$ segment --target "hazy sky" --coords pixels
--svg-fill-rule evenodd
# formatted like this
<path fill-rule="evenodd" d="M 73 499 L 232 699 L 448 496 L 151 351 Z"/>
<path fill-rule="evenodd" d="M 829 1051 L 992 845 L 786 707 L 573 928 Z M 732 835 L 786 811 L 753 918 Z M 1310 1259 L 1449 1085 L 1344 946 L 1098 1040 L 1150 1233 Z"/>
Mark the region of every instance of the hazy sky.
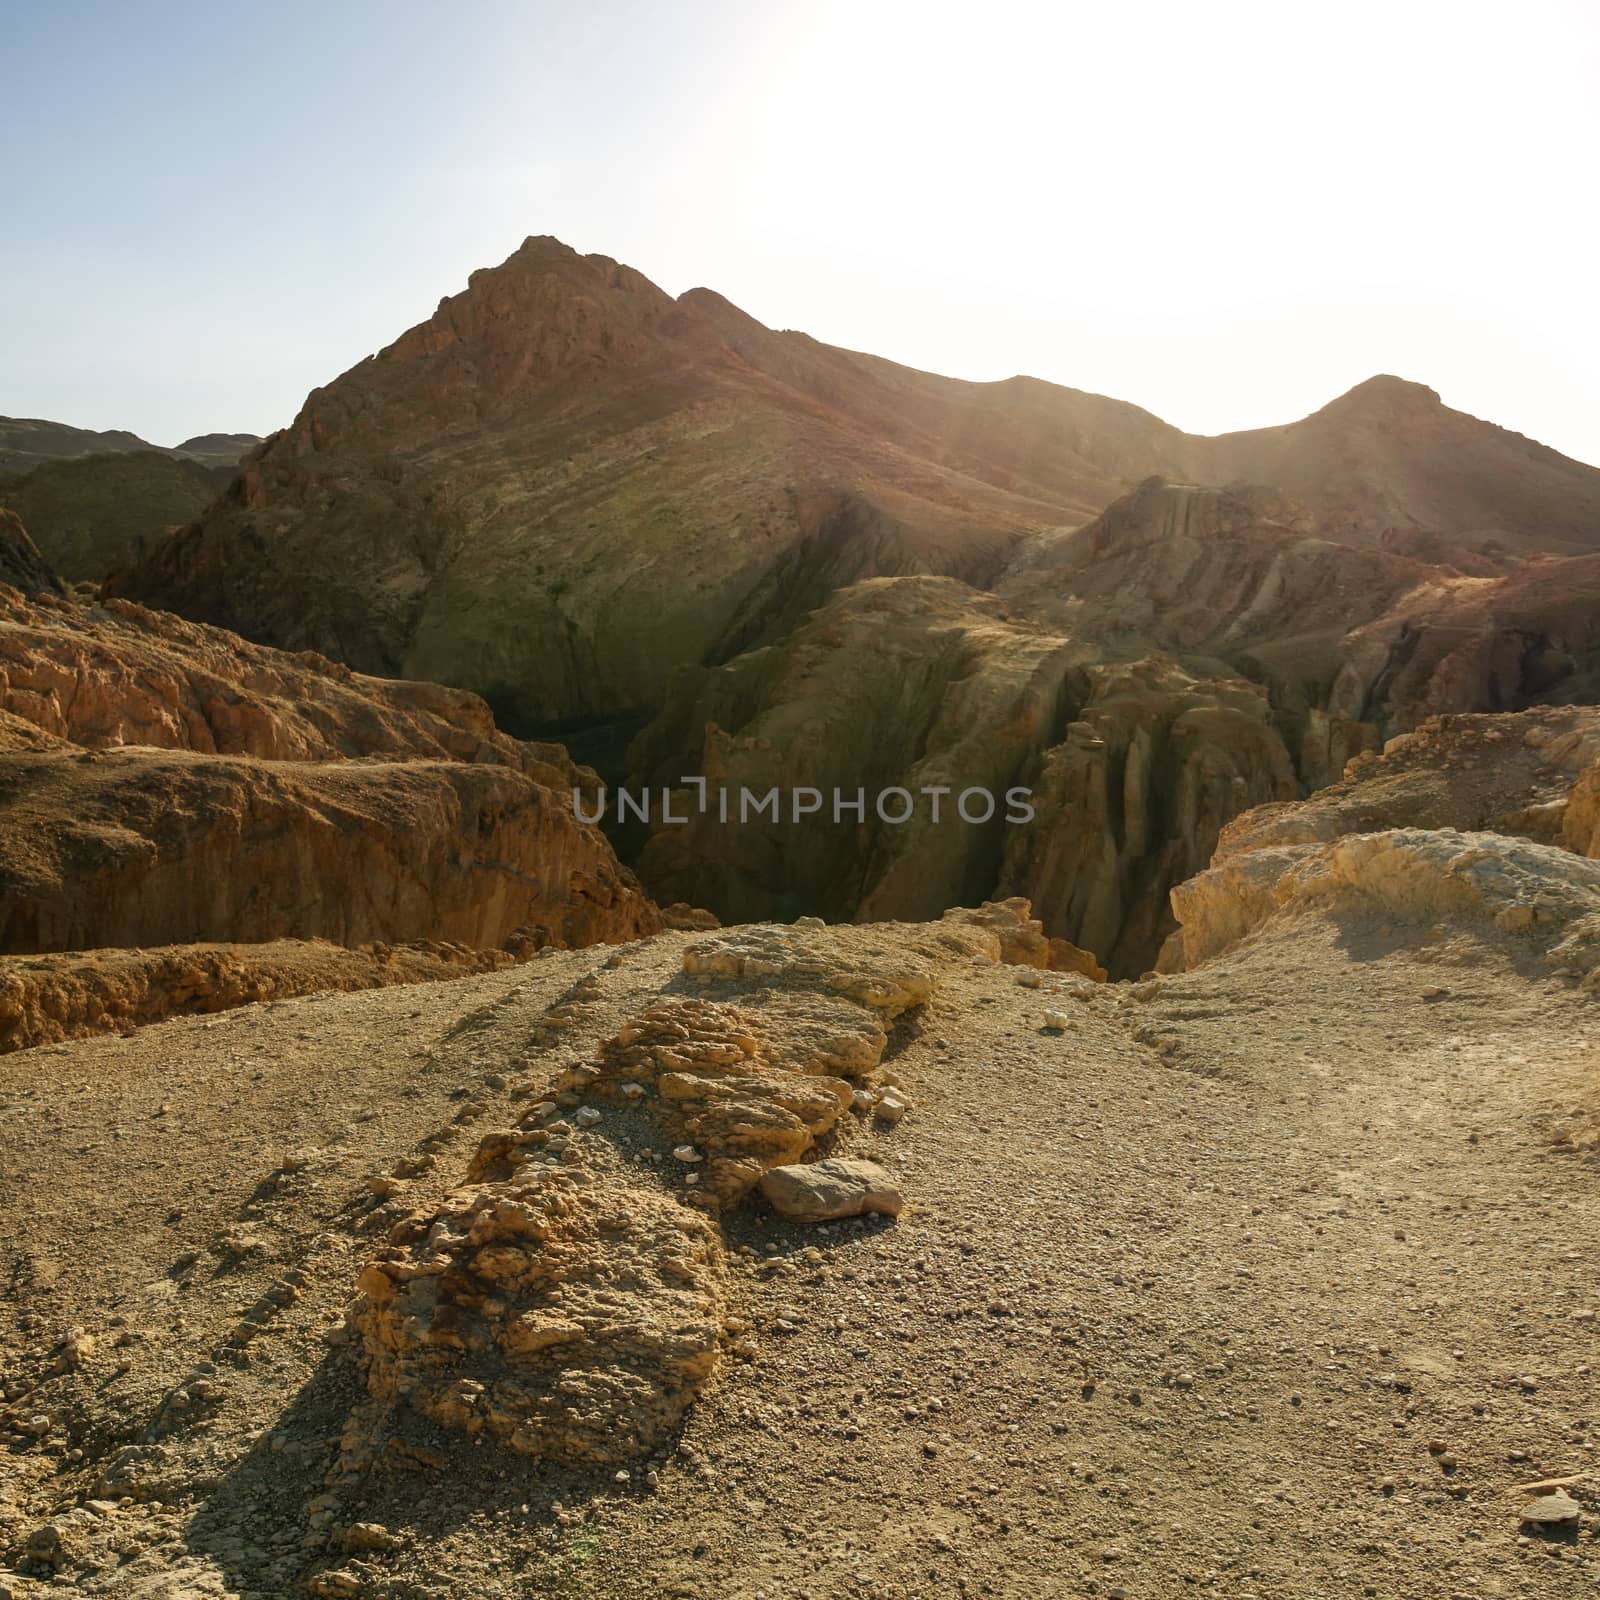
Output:
<path fill-rule="evenodd" d="M 671 292 L 707 283 L 767 323 L 966 378 L 1000 378 L 1019 371 L 1133 400 L 1189 430 L 1212 432 L 1294 419 L 1379 370 L 1430 383 L 1450 403 L 1600 463 L 1600 207 L 1600 6 L 1595 0 L 1063 1 L 779 0 L 550 3 L 89 3 L 0 1 L 9 156 L 0 206 L 0 412 L 135 430 L 162 444 L 211 429 L 265 432 L 289 422 L 306 393 L 429 314 L 439 298 L 537 232 L 630 262 Z"/>

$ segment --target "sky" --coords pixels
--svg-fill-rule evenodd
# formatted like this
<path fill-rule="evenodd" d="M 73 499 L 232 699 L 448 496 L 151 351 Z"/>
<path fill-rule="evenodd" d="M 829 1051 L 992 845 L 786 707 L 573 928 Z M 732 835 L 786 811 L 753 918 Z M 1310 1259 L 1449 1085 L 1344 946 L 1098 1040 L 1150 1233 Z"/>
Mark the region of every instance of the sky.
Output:
<path fill-rule="evenodd" d="M 765 322 L 958 377 L 995 380 L 1020 372 L 1134 401 L 1187 430 L 1211 433 L 1293 420 L 1380 371 L 1428 383 L 1453 405 L 1600 464 L 1600 92 L 1600 7 L 1591 0 L 1301 0 L 1092 0 L 927 0 L 385 1 L 165 4 L 0 1 L 10 158 L 0 208 L 0 412 L 133 431 L 164 445 L 209 430 L 267 432 L 290 422 L 308 391 L 384 345 L 533 233 L 628 262 L 672 293 L 707 284 Z"/>

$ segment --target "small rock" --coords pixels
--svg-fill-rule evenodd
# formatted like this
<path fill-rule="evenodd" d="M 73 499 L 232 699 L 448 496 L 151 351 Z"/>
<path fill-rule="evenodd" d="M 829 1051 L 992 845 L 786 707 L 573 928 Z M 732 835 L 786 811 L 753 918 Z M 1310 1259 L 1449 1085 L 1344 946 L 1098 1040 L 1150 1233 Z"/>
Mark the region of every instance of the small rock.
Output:
<path fill-rule="evenodd" d="M 869 1211 L 897 1217 L 903 1208 L 903 1198 L 890 1174 L 877 1163 L 856 1159 L 833 1158 L 810 1164 L 775 1167 L 761 1178 L 761 1193 L 778 1213 L 791 1221 L 812 1222 L 857 1216 Z"/>
<path fill-rule="evenodd" d="M 911 1108 L 911 1101 L 898 1090 L 892 1088 L 884 1091 L 879 1097 L 874 1108 L 877 1117 L 890 1123 L 898 1123 Z"/>
<path fill-rule="evenodd" d="M 1051 1009 L 1044 1012 L 1043 1026 L 1046 1031 L 1061 1032 L 1066 1031 L 1070 1023 L 1070 1019 L 1067 1013 L 1057 1010 Z"/>
<path fill-rule="evenodd" d="M 603 1118 L 600 1111 L 594 1107 L 584 1106 L 577 1111 L 574 1116 L 575 1123 L 581 1127 L 593 1127 L 599 1124 Z"/>
<path fill-rule="evenodd" d="M 684 1144 L 674 1148 L 672 1154 L 675 1159 L 684 1163 L 699 1163 L 703 1158 L 699 1151 L 692 1145 Z"/>
<path fill-rule="evenodd" d="M 389 1530 L 381 1524 L 373 1522 L 358 1522 L 349 1526 L 345 1531 L 342 1542 L 344 1550 L 349 1553 L 392 1550 L 399 1542 Z"/>
<path fill-rule="evenodd" d="M 330 1600 L 334 1597 L 346 1597 L 360 1595 L 363 1586 L 361 1580 L 355 1573 L 340 1568 L 316 1574 L 307 1585 L 307 1591 L 310 1595 Z"/>
<path fill-rule="evenodd" d="M 1520 1522 L 1525 1525 L 1557 1526 L 1574 1522 L 1581 1516 L 1582 1506 L 1563 1490 L 1540 1497 L 1524 1506 L 1519 1516 Z"/>

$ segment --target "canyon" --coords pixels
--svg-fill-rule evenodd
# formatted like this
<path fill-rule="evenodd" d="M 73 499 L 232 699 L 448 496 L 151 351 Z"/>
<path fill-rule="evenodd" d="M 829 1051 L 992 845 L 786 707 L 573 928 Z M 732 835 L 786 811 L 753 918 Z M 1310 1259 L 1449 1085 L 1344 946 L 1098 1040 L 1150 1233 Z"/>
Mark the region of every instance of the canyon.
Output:
<path fill-rule="evenodd" d="M 1221 827 L 1250 804 L 1302 795 L 1337 779 L 1348 760 L 1440 713 L 1493 712 L 1595 697 L 1600 472 L 1449 407 L 1423 385 L 1377 376 L 1297 424 L 1211 438 L 1185 434 L 1135 406 L 1021 377 L 990 385 L 946 379 L 765 327 L 708 289 L 670 297 L 632 268 L 534 237 L 389 346 L 311 395 L 292 425 L 257 448 L 213 504 L 108 582 L 108 592 L 373 672 L 431 679 L 478 692 L 516 734 L 564 742 L 609 784 L 795 784 L 1016 783 L 1038 789 L 1042 824 L 779 835 L 765 828 L 612 829 L 612 841 L 658 899 L 701 904 L 726 921 L 816 913 L 830 919 L 936 915 L 945 905 L 1022 895 L 1056 936 L 1092 950 L 1119 976 L 1148 970 L 1173 927 L 1167 891 L 1208 862 Z"/>
<path fill-rule="evenodd" d="M 0 1571 L 0 1600 L 66 1587 L 115 1600 L 866 1597 L 1591 1594 L 1600 1572 L 1600 1440 L 1592 1413 L 1600 1093 L 1600 472 L 1377 376 L 1298 423 L 1209 439 L 1183 433 L 1135 406 L 1028 378 L 963 383 L 764 327 L 709 289 L 670 297 L 632 268 L 535 237 L 385 349 L 312 393 L 287 430 L 155 449 L 135 436 L 0 419 L 0 1191 Z M 862 798 L 860 812 L 720 818 L 717 796 L 808 791 Z M 1026 817 L 966 820 L 967 792 L 1027 796 Z M 947 799 L 894 823 L 872 801 L 891 790 Z M 622 787 L 669 799 L 644 821 L 605 808 Z"/>

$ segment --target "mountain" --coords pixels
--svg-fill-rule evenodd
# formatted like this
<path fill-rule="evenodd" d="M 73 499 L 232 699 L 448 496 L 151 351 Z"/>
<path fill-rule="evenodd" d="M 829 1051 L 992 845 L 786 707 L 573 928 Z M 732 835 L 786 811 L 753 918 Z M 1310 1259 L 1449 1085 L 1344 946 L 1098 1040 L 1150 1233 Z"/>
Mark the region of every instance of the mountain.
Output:
<path fill-rule="evenodd" d="M 1422 387 L 1379 378 L 1299 424 L 1210 440 L 1184 434 L 1135 406 L 1022 377 L 991 385 L 947 379 L 765 327 L 707 289 L 671 298 L 633 269 L 535 237 L 389 346 L 310 396 L 295 422 L 251 459 L 223 499 L 118 582 L 120 591 L 288 648 L 314 647 L 369 671 L 409 673 L 473 687 L 524 731 L 570 732 L 643 717 L 659 706 L 666 672 L 685 663 L 713 664 L 780 637 L 835 589 L 872 577 L 928 572 L 987 588 L 1032 540 L 1085 521 L 1151 473 L 1186 482 L 1266 481 L 1298 497 L 1320 538 L 1369 547 L 1396 530 L 1514 548 L 1600 548 L 1600 473 L 1444 407 Z"/>
<path fill-rule="evenodd" d="M 154 450 L 159 447 L 126 430 L 93 431 L 42 419 L 0 417 L 0 470 L 11 472 L 24 471 L 45 461 L 108 452 L 135 450 Z"/>
<path fill-rule="evenodd" d="M 238 461 L 261 441 L 254 434 L 206 434 L 167 450 L 126 431 L 95 432 L 39 419 L 0 418 L 0 504 L 20 516 L 48 561 L 68 581 L 97 583 L 116 570 L 145 558 L 161 540 L 200 514 L 228 481 Z"/>
<path fill-rule="evenodd" d="M 634 269 L 534 238 L 391 345 L 309 397 L 294 424 L 251 456 L 224 494 L 110 587 L 287 649 L 316 649 L 366 671 L 430 678 L 480 692 L 517 732 L 562 738 L 614 780 L 674 791 L 688 778 L 738 787 L 1031 786 L 1039 798 L 1033 825 L 723 823 L 610 823 L 657 899 L 704 905 L 724 919 L 926 917 L 986 898 L 1027 897 L 1050 935 L 1092 950 L 1118 976 L 1147 968 L 1175 927 L 1169 891 L 1204 866 L 1233 815 L 1336 780 L 1349 760 L 1431 715 L 1582 701 L 1600 686 L 1600 472 L 1447 406 L 1427 387 L 1381 375 L 1291 425 L 1208 438 L 1185 434 L 1134 405 L 1021 377 L 989 385 L 945 378 L 766 327 L 705 288 L 670 298 Z"/>
<path fill-rule="evenodd" d="M 262 441 L 260 436 L 247 433 L 208 433 L 185 440 L 170 451 L 173 455 L 195 460 L 207 466 L 232 468 Z"/>

